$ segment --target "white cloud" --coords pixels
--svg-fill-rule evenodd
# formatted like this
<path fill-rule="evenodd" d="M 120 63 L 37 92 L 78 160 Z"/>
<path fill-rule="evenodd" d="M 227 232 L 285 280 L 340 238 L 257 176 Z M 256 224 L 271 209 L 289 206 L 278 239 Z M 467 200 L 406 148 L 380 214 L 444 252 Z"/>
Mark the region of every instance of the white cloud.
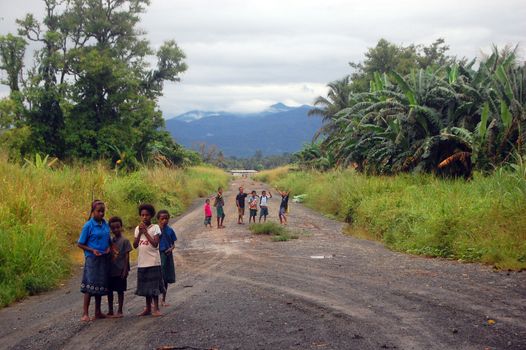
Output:
<path fill-rule="evenodd" d="M 439 37 L 444 37 L 451 48 L 451 53 L 461 56 L 475 57 L 494 43 L 498 45 L 524 43 L 526 30 L 526 3 L 522 0 L 486 1 L 474 0 L 402 0 L 398 1 L 386 0 L 220 0 L 153 0 L 141 24 L 153 46 L 158 47 L 165 40 L 174 38 L 186 53 L 189 69 L 182 77 L 180 84 L 166 84 L 165 95 L 159 103 L 167 117 L 192 109 L 240 111 L 253 111 L 279 101 L 298 104 L 311 103 L 316 96 L 325 92 L 325 84 L 351 72 L 347 62 L 362 60 L 365 51 L 383 37 L 393 42 L 406 44 L 415 43 L 429 44 Z M 42 0 L 24 0 L 15 7 L 8 0 L 0 0 L 0 34 L 17 29 L 13 21 L 27 12 L 42 13 Z"/>

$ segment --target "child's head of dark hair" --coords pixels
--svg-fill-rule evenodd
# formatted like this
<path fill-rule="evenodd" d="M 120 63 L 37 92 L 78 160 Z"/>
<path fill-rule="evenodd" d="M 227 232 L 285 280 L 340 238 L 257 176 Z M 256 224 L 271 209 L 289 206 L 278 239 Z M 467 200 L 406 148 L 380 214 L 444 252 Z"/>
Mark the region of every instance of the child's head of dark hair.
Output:
<path fill-rule="evenodd" d="M 254 195 L 256 194 L 256 191 L 254 190 L 252 190 L 251 194 Z"/>
<path fill-rule="evenodd" d="M 170 218 L 170 214 L 169 214 L 168 210 L 162 209 L 164 210 L 159 210 L 157 214 L 157 218 L 158 220 L 161 216 L 162 215 L 167 215 L 168 217 L 169 218 Z"/>
<path fill-rule="evenodd" d="M 210 203 L 210 199 L 208 197 L 205 201 L 205 203 Z"/>
<path fill-rule="evenodd" d="M 218 192 L 222 192 L 223 188 L 222 187 L 218 187 Z"/>
<path fill-rule="evenodd" d="M 91 213 L 93 213 L 96 209 L 96 208 L 100 206 L 104 206 L 105 205 L 103 201 L 98 199 L 95 199 L 91 204 Z"/>
<path fill-rule="evenodd" d="M 121 218 L 117 216 L 115 216 L 111 217 L 108 221 L 108 224 L 111 226 L 112 223 L 120 223 L 121 227 L 123 226 L 123 222 Z"/>
<path fill-rule="evenodd" d="M 154 217 L 156 212 L 154 206 L 150 204 L 141 204 L 138 209 L 139 215 L 141 215 L 142 211 L 147 210 L 151 217 Z"/>
<path fill-rule="evenodd" d="M 100 220 L 104 217 L 105 209 L 105 205 L 103 201 L 96 199 L 91 203 L 90 216 L 89 214 L 90 219 L 92 217 L 96 219 L 96 220 Z"/>
<path fill-rule="evenodd" d="M 120 217 L 114 216 L 109 219 L 108 224 L 110 228 L 112 233 L 116 236 L 118 236 L 122 234 L 122 230 L 123 224 L 122 220 Z"/>
<path fill-rule="evenodd" d="M 266 194 L 266 191 L 264 190 L 262 190 L 262 194 Z"/>

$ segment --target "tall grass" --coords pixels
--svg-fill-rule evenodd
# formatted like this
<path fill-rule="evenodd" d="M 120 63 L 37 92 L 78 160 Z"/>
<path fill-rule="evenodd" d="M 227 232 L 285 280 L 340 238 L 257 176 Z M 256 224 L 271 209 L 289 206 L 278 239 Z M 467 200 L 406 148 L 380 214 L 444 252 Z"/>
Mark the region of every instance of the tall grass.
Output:
<path fill-rule="evenodd" d="M 476 175 L 472 181 L 438 179 L 430 175 L 401 175 L 390 177 L 371 177 L 358 174 L 351 170 L 323 172 L 279 172 L 272 182 L 273 186 L 292 190 L 294 194 L 307 194 L 306 205 L 323 213 L 350 223 L 349 233 L 381 241 L 394 250 L 429 256 L 435 256 L 487 263 L 500 268 L 521 269 L 526 267 L 526 180 L 517 174 L 499 171 L 489 176 Z M 270 176 L 264 172 L 258 178 Z"/>
<path fill-rule="evenodd" d="M 94 198 L 105 200 L 107 207 L 107 217 L 115 215 L 121 216 L 128 228 L 137 224 L 137 205 L 142 202 L 152 202 L 157 209 L 166 208 L 173 214 L 179 214 L 189 205 L 194 198 L 213 192 L 219 185 L 226 186 L 229 176 L 217 168 L 199 167 L 182 170 L 170 170 L 165 168 L 143 169 L 131 174 L 119 175 L 99 164 L 93 164 L 89 166 L 67 166 L 58 170 L 41 169 L 29 167 L 24 168 L 0 159 L 0 241 L 0 306 L 4 306 L 27 295 L 47 290 L 55 286 L 68 272 L 74 256 L 80 256 L 81 252 L 75 245 L 82 227 L 89 215 L 89 205 Z"/>

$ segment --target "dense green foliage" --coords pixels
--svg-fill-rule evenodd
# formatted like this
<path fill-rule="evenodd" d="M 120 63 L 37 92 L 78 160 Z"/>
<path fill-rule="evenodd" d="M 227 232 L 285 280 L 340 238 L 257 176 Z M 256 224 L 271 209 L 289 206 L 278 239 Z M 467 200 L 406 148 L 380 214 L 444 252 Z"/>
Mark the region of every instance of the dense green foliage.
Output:
<path fill-rule="evenodd" d="M 173 40 L 166 41 L 157 51 L 153 51 L 138 25 L 149 0 L 75 0 L 69 1 L 43 0 L 44 14 L 42 22 L 30 13 L 18 21 L 20 36 L 9 34 L 0 37 L 0 69 L 6 71 L 7 81 L 1 82 L 10 86 L 11 95 L 0 101 L 0 127 L 5 129 L 0 140 L 8 148 L 11 159 L 18 160 L 38 152 L 69 160 L 86 160 L 109 159 L 128 169 L 136 168 L 139 162 L 154 161 L 171 164 L 196 161 L 196 154 L 185 150 L 176 144 L 164 129 L 164 120 L 156 102 L 161 95 L 164 81 L 179 81 L 179 75 L 186 70 L 185 55 Z M 27 42 L 33 42 L 37 48 L 33 65 L 27 70 L 22 69 Z M 149 62 L 156 59 L 156 66 L 152 68 Z"/>
<path fill-rule="evenodd" d="M 382 241 L 390 248 L 409 253 L 481 262 L 504 268 L 518 269 L 526 268 L 526 218 L 524 214 L 526 207 L 526 167 L 523 163 L 514 172 L 498 171 L 489 176 L 475 175 L 471 181 L 441 179 L 428 174 L 403 174 L 395 176 L 368 176 L 352 170 L 319 172 L 290 171 L 284 168 L 263 172 L 257 175 L 257 180 L 270 181 L 275 187 L 291 190 L 293 195 L 306 194 L 305 204 L 325 214 L 350 223 L 348 232 L 353 235 Z"/>
<path fill-rule="evenodd" d="M 219 186 L 226 186 L 229 177 L 225 172 L 214 168 L 200 167 L 175 170 L 162 167 L 148 169 L 144 168 L 132 173 L 120 174 L 101 165 L 83 166 L 79 167 L 67 166 L 60 169 L 51 170 L 45 165 L 47 160 L 41 159 L 29 166 L 20 166 L 0 159 L 0 196 L 2 200 L 0 204 L 0 236 L 2 240 L 0 247 L 0 308 L 24 296 L 53 288 L 67 273 L 72 261 L 69 257 L 73 256 L 80 260 L 81 251 L 75 245 L 82 227 L 89 214 L 89 205 L 94 198 L 105 200 L 107 207 L 107 218 L 114 215 L 122 216 L 126 227 L 130 228 L 138 223 L 137 207 L 139 203 L 148 202 L 154 204 L 157 209 L 167 208 L 173 215 L 180 214 L 198 196 L 209 196 Z"/>
<path fill-rule="evenodd" d="M 329 84 L 328 97 L 320 97 L 314 102 L 318 107 L 311 112 L 322 116 L 324 121 L 319 144 L 307 146 L 298 156 L 301 166 L 312 168 L 325 169 L 336 166 L 354 166 L 357 170 L 375 174 L 390 174 L 409 171 L 430 172 L 447 175 L 470 177 L 473 164 L 477 170 L 489 170 L 507 163 L 514 152 L 525 155 L 526 125 L 526 65 L 518 63 L 516 50 L 494 48 L 493 52 L 478 62 L 474 60 L 468 62 L 445 55 L 447 48 L 441 40 L 429 47 L 397 47 L 382 39 L 375 48 L 370 49 L 363 64 L 353 66 L 359 70 L 351 76 Z M 367 78 L 368 84 L 366 89 L 363 83 Z"/>

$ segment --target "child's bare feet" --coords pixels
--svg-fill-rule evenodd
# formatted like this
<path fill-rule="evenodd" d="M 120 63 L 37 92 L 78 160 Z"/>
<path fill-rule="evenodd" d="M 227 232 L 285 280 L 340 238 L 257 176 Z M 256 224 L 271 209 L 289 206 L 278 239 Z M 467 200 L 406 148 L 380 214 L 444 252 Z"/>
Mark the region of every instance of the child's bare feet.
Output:
<path fill-rule="evenodd" d="M 81 322 L 89 322 L 91 320 L 89 316 L 87 315 L 83 315 L 81 319 Z"/>
<path fill-rule="evenodd" d="M 153 317 L 157 317 L 162 316 L 162 313 L 158 310 L 156 310 L 151 313 L 151 314 Z"/>
<path fill-rule="evenodd" d="M 113 311 L 109 311 L 106 315 L 108 318 L 112 318 L 114 316 L 114 312 Z"/>
<path fill-rule="evenodd" d="M 150 310 L 146 308 L 139 314 L 137 315 L 140 316 L 146 316 L 151 314 L 151 310 Z"/>
<path fill-rule="evenodd" d="M 123 316 L 124 315 L 120 312 L 117 312 L 116 314 L 111 317 L 116 318 L 122 318 Z"/>
<path fill-rule="evenodd" d="M 107 315 L 103 313 L 96 313 L 94 317 L 94 320 L 99 319 L 103 319 L 107 318 Z"/>
<path fill-rule="evenodd" d="M 165 301 L 162 301 L 161 304 L 161 306 L 165 307 L 169 307 L 171 305 Z"/>

